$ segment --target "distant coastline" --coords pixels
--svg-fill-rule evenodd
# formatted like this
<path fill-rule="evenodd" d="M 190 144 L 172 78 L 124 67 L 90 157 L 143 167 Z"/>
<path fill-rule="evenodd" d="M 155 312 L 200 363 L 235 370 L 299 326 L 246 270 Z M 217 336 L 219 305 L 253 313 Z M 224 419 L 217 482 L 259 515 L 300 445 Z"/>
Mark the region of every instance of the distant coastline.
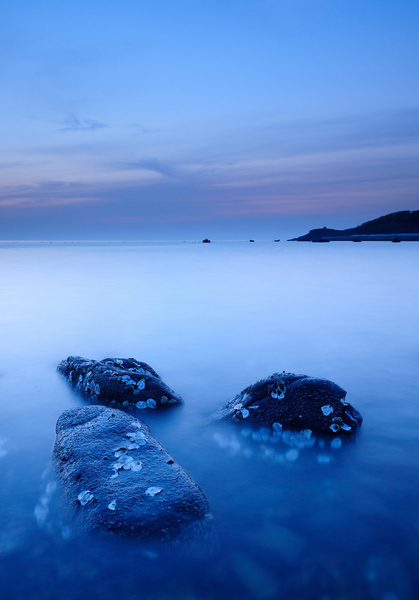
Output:
<path fill-rule="evenodd" d="M 305 235 L 289 240 L 290 241 L 329 242 L 332 241 L 351 241 L 355 242 L 368 241 L 389 241 L 393 242 L 410 241 L 419 241 L 419 210 L 415 211 L 401 211 L 389 214 L 367 222 L 356 227 L 343 230 L 332 229 L 325 227 L 311 230 Z"/>

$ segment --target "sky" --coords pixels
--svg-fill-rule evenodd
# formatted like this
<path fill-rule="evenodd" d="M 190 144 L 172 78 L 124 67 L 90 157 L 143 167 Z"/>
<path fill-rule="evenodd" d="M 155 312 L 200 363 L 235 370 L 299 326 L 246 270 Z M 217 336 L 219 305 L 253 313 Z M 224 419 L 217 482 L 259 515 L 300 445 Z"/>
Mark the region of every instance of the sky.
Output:
<path fill-rule="evenodd" d="M 419 209 L 419 0 L 118 0 L 15 0 L 3 4 L 0 21 L 0 239 L 282 239 L 303 234 L 316 227 L 348 228 L 390 212 Z"/>

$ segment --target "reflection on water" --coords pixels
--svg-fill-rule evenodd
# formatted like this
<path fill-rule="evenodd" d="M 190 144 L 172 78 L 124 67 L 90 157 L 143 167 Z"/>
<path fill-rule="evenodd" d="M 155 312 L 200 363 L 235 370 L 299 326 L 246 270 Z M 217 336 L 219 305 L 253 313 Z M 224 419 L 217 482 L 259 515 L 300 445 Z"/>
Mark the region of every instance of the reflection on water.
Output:
<path fill-rule="evenodd" d="M 345 599 L 410 600 L 418 597 L 419 520 L 417 502 L 419 400 L 418 396 L 419 322 L 417 269 L 419 248 L 416 244 L 272 244 L 264 243 L 174 244 L 43 244 L 3 243 L 0 248 L 0 314 L 2 357 L 0 368 L 0 460 L 2 523 L 0 534 L 0 581 L 5 598 L 180 599 Z M 108 356 L 133 357 L 149 363 L 186 402 L 182 407 L 146 417 L 153 434 L 203 488 L 210 502 L 214 536 L 188 547 L 164 548 L 150 542 L 86 535 L 65 518 L 50 462 L 56 420 L 64 409 L 84 404 L 56 371 L 56 364 L 71 354 L 99 360 Z M 356 438 L 337 440 L 306 433 L 296 435 L 262 428 L 257 430 L 209 423 L 210 415 L 249 384 L 276 371 L 284 370 L 327 378 L 347 389 L 349 402 L 362 413 L 365 422 Z"/>

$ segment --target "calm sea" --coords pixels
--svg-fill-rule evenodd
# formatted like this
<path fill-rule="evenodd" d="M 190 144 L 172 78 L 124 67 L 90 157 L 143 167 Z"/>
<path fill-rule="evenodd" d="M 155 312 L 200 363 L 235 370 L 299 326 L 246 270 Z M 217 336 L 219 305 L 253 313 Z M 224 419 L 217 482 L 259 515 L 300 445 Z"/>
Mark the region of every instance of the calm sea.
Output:
<path fill-rule="evenodd" d="M 235 600 L 414 600 L 419 595 L 419 243 L 332 243 L 328 244 L 247 242 L 193 243 L 40 243 L 4 242 L 0 244 L 0 483 L 0 588 L 2 599 Z M 74 353 L 88 358 L 133 357 L 149 363 L 184 400 L 184 407 L 146 417 L 154 435 L 203 489 L 210 502 L 214 535 L 191 549 L 171 551 L 144 542 L 82 534 L 61 514 L 50 461 L 57 417 L 66 409 L 84 404 L 55 370 L 61 360 Z M 286 439 L 273 442 L 265 433 L 207 424 L 210 415 L 247 385 L 282 370 L 331 379 L 348 391 L 348 400 L 364 415 L 363 427 L 353 442 L 331 447 L 329 440 L 317 439 L 311 448 Z"/>

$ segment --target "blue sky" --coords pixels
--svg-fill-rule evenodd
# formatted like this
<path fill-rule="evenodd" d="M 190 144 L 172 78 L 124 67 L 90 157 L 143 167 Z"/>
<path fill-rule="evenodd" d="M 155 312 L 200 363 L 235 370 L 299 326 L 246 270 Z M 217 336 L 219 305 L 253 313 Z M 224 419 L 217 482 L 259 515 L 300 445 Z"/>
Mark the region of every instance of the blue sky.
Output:
<path fill-rule="evenodd" d="M 348 227 L 392 211 L 419 208 L 419 35 L 419 1 L 413 0 L 197 0 L 43 1 L 15 0 L 2 9 L 0 28 L 0 67 L 2 75 L 0 143 L 0 239 L 116 239 L 285 238 L 318 226 Z"/>

